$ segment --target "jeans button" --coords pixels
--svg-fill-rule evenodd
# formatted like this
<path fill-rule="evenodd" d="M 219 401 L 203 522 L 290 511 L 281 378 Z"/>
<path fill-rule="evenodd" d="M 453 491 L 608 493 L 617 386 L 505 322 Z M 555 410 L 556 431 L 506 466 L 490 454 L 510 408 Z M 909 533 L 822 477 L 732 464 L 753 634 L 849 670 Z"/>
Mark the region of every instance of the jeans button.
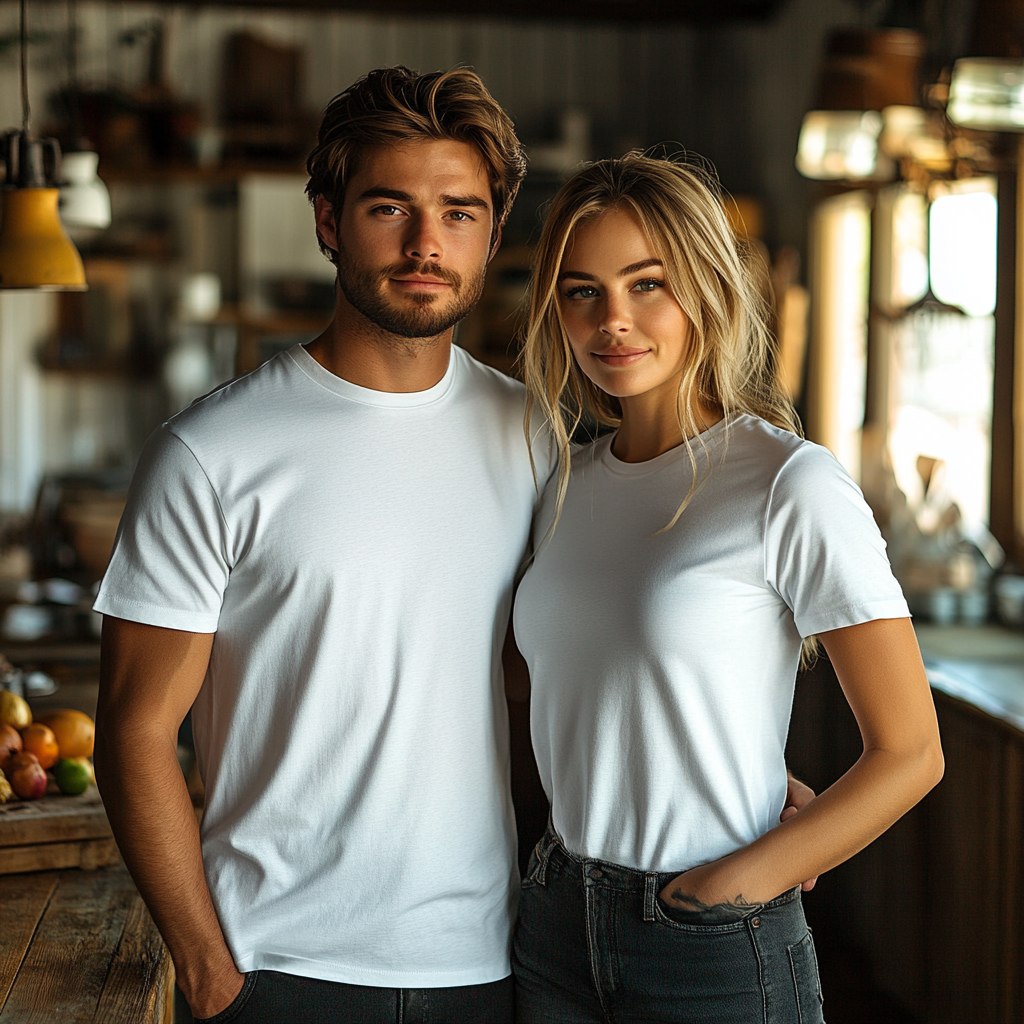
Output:
<path fill-rule="evenodd" d="M 603 873 L 601 870 L 595 867 L 590 869 L 589 874 L 590 878 L 594 879 L 598 879 L 602 877 Z"/>
<path fill-rule="evenodd" d="M 754 928 L 758 928 L 760 925 L 760 919 L 756 917 L 754 918 L 753 918 L 751 923 Z"/>

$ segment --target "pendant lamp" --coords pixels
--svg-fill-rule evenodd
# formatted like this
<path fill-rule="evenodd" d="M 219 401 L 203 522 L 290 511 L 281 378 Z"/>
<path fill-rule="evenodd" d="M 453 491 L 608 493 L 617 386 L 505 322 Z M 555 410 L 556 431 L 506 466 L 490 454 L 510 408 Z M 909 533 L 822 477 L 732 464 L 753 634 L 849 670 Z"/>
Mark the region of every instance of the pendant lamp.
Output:
<path fill-rule="evenodd" d="M 103 182 L 97 175 L 99 156 L 85 136 L 81 116 L 77 53 L 78 45 L 78 26 L 75 0 L 68 0 L 68 99 L 71 127 L 71 148 L 63 153 L 63 179 L 60 190 L 59 209 L 61 221 L 70 238 L 78 242 L 86 241 L 111 224 L 111 206 L 109 192 Z"/>
<path fill-rule="evenodd" d="M 29 109 L 27 83 L 26 0 L 20 0 L 21 95 L 23 116 L 21 129 L 7 132 L 3 137 L 4 182 L 0 191 L 2 210 L 0 214 L 0 289 L 22 289 L 82 291 L 87 288 L 82 261 L 76 249 L 63 230 L 58 213 L 59 189 L 56 185 L 61 175 L 60 147 L 55 139 L 36 139 L 29 132 Z"/>

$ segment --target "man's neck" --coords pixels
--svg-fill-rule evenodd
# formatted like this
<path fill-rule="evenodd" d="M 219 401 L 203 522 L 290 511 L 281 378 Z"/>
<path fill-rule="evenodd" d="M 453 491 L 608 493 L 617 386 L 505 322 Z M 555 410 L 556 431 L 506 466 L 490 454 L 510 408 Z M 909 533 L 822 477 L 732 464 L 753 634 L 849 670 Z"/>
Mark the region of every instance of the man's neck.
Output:
<path fill-rule="evenodd" d="M 347 302 L 339 288 L 334 317 L 324 332 L 306 346 L 310 354 L 329 372 L 356 385 L 381 392 L 408 393 L 427 390 L 437 384 L 447 371 L 454 328 L 434 338 L 410 339 L 386 332 L 368 320 Z"/>

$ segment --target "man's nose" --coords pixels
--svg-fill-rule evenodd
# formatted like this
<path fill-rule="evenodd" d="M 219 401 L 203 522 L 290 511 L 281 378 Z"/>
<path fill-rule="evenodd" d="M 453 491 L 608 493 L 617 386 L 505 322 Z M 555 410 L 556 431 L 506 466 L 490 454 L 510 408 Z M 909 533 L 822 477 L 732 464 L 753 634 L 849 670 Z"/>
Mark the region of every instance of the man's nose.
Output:
<path fill-rule="evenodd" d="M 443 254 L 440 233 L 432 220 L 425 217 L 417 217 L 412 220 L 409 232 L 404 242 L 403 254 L 408 258 L 422 260 L 439 260 Z"/>

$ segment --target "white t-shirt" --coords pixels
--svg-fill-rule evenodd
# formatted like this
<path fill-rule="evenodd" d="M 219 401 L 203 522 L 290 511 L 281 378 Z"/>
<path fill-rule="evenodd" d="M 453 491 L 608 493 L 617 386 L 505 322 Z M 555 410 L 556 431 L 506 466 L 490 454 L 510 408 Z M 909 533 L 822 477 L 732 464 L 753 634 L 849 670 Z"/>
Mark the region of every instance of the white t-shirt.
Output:
<path fill-rule="evenodd" d="M 645 463 L 627 464 L 612 455 L 610 435 L 575 454 L 563 516 L 520 584 L 515 606 L 515 637 L 531 669 L 532 736 L 543 785 L 553 804 L 553 822 L 569 851 L 642 870 L 681 871 L 719 858 L 754 840 L 777 824 L 787 789 L 784 753 L 802 637 L 875 619 L 906 617 L 908 608 L 890 570 L 883 542 L 859 490 L 828 451 L 749 415 L 739 415 L 728 427 L 724 419 L 694 442 L 701 481 L 710 457 L 711 472 L 674 527 L 663 534 L 693 479 L 683 445 Z M 547 488 L 536 534 L 542 538 L 552 517 L 553 487 Z"/>
<path fill-rule="evenodd" d="M 193 732 L 208 799 L 201 827 L 205 874 L 230 948 L 239 970 L 268 969 L 346 983 L 384 987 L 446 987 L 490 982 L 508 976 L 510 921 L 517 889 L 501 654 L 515 575 L 527 544 L 536 492 L 523 430 L 523 387 L 454 348 L 445 377 L 431 390 L 382 394 L 333 376 L 298 345 L 171 419 L 153 435 L 139 463 L 113 555 L 95 607 L 104 614 L 179 630 L 216 633 L 209 670 L 193 708 Z"/>

